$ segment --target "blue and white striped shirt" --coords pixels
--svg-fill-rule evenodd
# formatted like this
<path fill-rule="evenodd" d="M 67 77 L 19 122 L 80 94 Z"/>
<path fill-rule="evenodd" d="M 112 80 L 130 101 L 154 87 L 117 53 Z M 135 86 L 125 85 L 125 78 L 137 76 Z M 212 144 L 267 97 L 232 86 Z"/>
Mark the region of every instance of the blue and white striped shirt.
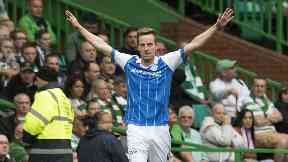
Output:
<path fill-rule="evenodd" d="M 125 115 L 125 122 L 128 124 L 133 124 L 143 126 L 151 126 L 166 125 L 168 122 L 168 108 L 170 92 L 172 77 L 174 70 L 183 62 L 184 58 L 184 49 L 180 49 L 176 51 L 168 53 L 164 55 L 159 57 L 155 55 L 154 63 L 147 67 L 141 64 L 141 60 L 138 56 L 121 53 L 117 50 L 113 49 L 112 55 L 113 61 L 117 63 L 125 72 L 128 89 L 128 96 L 127 111 Z"/>

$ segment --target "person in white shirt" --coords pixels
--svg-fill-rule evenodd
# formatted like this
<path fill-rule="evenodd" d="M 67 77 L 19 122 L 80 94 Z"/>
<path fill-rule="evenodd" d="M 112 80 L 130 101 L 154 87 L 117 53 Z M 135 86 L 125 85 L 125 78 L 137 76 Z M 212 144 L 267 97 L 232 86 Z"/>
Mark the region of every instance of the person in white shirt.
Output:
<path fill-rule="evenodd" d="M 236 78 L 235 70 L 236 62 L 237 61 L 225 59 L 217 62 L 216 69 L 218 76 L 214 81 L 210 82 L 209 88 L 214 101 L 222 103 L 224 105 L 225 113 L 232 118 L 232 123 L 234 126 L 237 112 L 240 112 L 241 110 L 240 108 L 247 103 L 252 101 L 251 100 L 249 96 L 250 92 L 244 81 L 241 80 Z"/>

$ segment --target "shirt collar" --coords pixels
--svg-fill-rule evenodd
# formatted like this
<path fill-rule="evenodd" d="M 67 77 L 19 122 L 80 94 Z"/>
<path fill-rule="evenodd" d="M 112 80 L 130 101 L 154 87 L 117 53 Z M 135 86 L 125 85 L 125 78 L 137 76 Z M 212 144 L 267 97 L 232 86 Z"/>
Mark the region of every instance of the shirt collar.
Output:
<path fill-rule="evenodd" d="M 143 65 L 144 64 L 141 64 L 141 58 L 139 57 L 136 58 L 136 63 L 140 64 L 140 65 L 147 68 L 150 67 L 150 66 L 158 63 L 159 59 L 158 55 L 157 57 L 156 55 L 154 58 L 154 63 L 148 66 L 148 67 Z"/>

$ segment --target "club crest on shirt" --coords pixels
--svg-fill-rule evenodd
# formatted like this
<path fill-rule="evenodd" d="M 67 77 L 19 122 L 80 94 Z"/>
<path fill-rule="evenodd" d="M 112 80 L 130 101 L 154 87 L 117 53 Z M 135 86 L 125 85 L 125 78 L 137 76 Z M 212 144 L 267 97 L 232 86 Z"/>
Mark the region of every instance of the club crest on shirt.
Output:
<path fill-rule="evenodd" d="M 154 64 L 154 66 L 153 64 L 150 68 L 151 71 L 157 71 L 158 67 L 158 66 Z"/>

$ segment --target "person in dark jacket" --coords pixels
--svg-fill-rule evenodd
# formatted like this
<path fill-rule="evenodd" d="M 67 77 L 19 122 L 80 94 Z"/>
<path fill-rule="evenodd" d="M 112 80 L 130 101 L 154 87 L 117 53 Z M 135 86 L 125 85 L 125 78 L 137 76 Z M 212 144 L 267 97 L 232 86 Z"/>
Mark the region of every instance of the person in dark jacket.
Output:
<path fill-rule="evenodd" d="M 288 133 L 288 87 L 283 87 L 279 93 L 279 98 L 277 102 L 276 101 L 275 106 L 282 115 L 283 116 L 283 120 L 275 125 L 278 132 L 281 133 Z"/>
<path fill-rule="evenodd" d="M 89 129 L 85 136 L 83 136 L 80 140 L 77 151 L 78 157 L 78 162 L 128 162 L 128 159 L 120 142 L 111 132 L 112 128 L 112 117 L 110 113 L 106 112 L 101 112 L 97 114 L 96 113 L 95 119 L 96 118 L 95 122 L 96 128 Z"/>

